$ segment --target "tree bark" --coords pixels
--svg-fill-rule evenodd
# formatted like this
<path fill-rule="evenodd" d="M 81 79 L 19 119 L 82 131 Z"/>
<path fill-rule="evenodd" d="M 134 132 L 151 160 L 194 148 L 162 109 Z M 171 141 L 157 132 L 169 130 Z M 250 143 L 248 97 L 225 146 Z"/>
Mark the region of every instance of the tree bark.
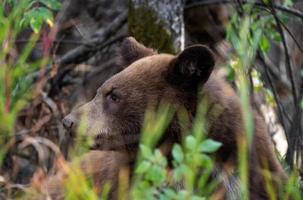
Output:
<path fill-rule="evenodd" d="M 128 21 L 129 35 L 133 36 L 140 42 L 147 46 L 155 49 L 162 53 L 162 52 L 169 53 L 174 53 L 179 51 L 184 48 L 184 31 L 183 14 L 184 0 L 164 0 L 160 1 L 156 0 L 129 0 L 129 10 Z"/>

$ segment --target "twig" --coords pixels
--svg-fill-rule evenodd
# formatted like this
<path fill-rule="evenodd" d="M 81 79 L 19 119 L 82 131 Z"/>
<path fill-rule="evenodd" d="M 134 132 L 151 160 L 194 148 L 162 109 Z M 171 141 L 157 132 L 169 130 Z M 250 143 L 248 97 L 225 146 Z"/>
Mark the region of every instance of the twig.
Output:
<path fill-rule="evenodd" d="M 290 83 L 282 79 L 281 75 L 278 69 L 277 68 L 268 57 L 264 57 L 264 62 L 265 62 L 270 74 L 271 75 L 279 82 L 284 86 L 282 87 L 285 87 L 287 91 L 290 91 L 291 89 Z"/>
<path fill-rule="evenodd" d="M 232 0 L 197 0 L 185 6 L 185 9 L 188 9 L 196 7 L 209 5 L 218 4 L 232 4 L 239 3 Z M 282 11 L 297 17 L 303 19 L 303 13 L 295 9 L 289 8 L 287 8 L 283 6 L 275 4 L 273 4 L 273 7 L 278 10 Z M 251 4 L 257 7 L 267 8 L 267 5 L 264 4 L 259 2 L 253 2 L 245 0 L 240 1 L 244 4 Z"/>
<path fill-rule="evenodd" d="M 90 51 L 86 51 L 85 54 L 85 59 L 83 56 L 82 59 L 77 59 L 79 60 L 72 62 L 74 63 L 78 63 L 82 62 L 86 60 L 90 57 L 96 52 L 99 51 L 108 46 L 111 45 L 116 42 L 123 39 L 126 36 L 122 35 L 119 35 L 119 36 L 112 38 L 106 42 L 103 43 L 103 44 L 96 47 Z M 68 72 L 72 70 L 72 68 L 67 68 L 69 69 L 61 69 L 61 70 L 57 75 L 51 82 L 52 86 L 50 87 L 51 89 L 49 92 L 49 96 L 53 96 L 52 95 L 61 85 L 61 83 L 63 79 Z"/>
<path fill-rule="evenodd" d="M 296 88 L 294 77 L 292 70 L 292 67 L 289 54 L 288 48 L 286 43 L 286 39 L 280 21 L 278 17 L 274 6 L 272 2 L 270 1 L 271 10 L 272 14 L 273 15 L 277 25 L 277 27 L 282 39 L 282 43 L 284 48 L 286 63 L 286 70 L 290 79 L 293 96 L 294 102 L 296 106 L 298 101 L 297 97 L 297 93 Z"/>
<path fill-rule="evenodd" d="M 23 136 L 23 140 L 19 146 L 18 147 L 21 151 L 26 148 L 26 147 L 31 145 L 36 150 L 38 159 L 38 164 L 42 167 L 44 171 L 47 171 L 46 167 L 43 165 L 43 161 L 44 163 L 46 159 L 47 158 L 46 153 L 43 148 L 38 142 L 38 141 L 29 136 Z"/>
<path fill-rule="evenodd" d="M 81 45 L 85 45 L 88 43 L 83 41 L 66 40 L 54 40 L 53 43 L 56 44 L 60 44 L 58 43 L 63 44 L 61 43 L 66 44 Z M 32 40 L 25 40 L 19 39 L 21 40 L 16 40 L 15 43 L 34 43 L 38 44 L 42 42 L 41 40 L 36 41 Z"/>
<path fill-rule="evenodd" d="M 291 128 L 289 132 L 290 133 L 292 137 L 290 138 L 292 139 L 289 144 L 289 146 L 293 146 L 287 151 L 287 155 L 286 159 L 290 165 L 292 167 L 294 163 L 298 165 L 296 166 L 301 166 L 301 170 L 303 168 L 302 161 L 303 152 L 302 148 L 303 144 L 302 127 L 302 122 L 301 124 L 302 118 L 302 111 L 303 109 L 300 108 L 300 103 L 298 100 L 298 104 L 295 107 L 295 113 L 293 119 L 293 123 Z M 299 99 L 303 100 L 303 80 L 301 77 L 300 93 L 300 97 Z M 301 160 L 301 164 L 299 163 Z M 295 155 L 295 160 L 294 158 Z"/>
<path fill-rule="evenodd" d="M 85 44 L 85 45 L 80 46 L 68 52 L 63 56 L 59 59 L 57 60 L 56 64 L 59 64 L 59 66 L 62 66 L 70 64 L 77 64 L 82 62 L 86 60 L 94 54 L 100 49 L 100 46 L 104 46 L 104 42 L 112 35 L 123 26 L 127 19 L 127 12 L 125 11 L 124 13 L 120 14 L 120 16 L 115 19 L 97 38 L 93 39 Z"/>
<path fill-rule="evenodd" d="M 297 46 L 299 50 L 303 53 L 303 49 L 299 43 L 296 39 L 294 35 L 293 34 L 285 24 L 279 19 L 278 19 L 280 23 L 290 36 L 293 40 Z"/>
<path fill-rule="evenodd" d="M 90 71 L 88 75 L 86 76 L 88 77 L 85 77 L 86 80 L 90 80 L 94 75 L 99 74 L 105 70 L 107 70 L 114 65 L 116 61 L 113 59 L 110 60 L 100 66 L 97 67 L 99 68 L 96 68 Z M 100 79 L 102 79 L 101 77 Z"/>
<path fill-rule="evenodd" d="M 272 90 L 274 98 L 277 104 L 278 110 L 278 115 L 280 119 L 281 124 L 285 132 L 286 137 L 288 144 L 290 139 L 288 133 L 287 135 L 287 130 L 286 125 L 283 119 L 283 113 L 285 113 L 285 111 L 283 107 L 280 103 L 280 101 L 275 88 L 270 77 L 267 64 L 264 59 L 262 55 L 261 55 L 258 51 L 257 56 L 262 63 L 265 71 L 265 75 L 268 80 L 269 85 Z"/>
<path fill-rule="evenodd" d="M 56 61 L 55 60 L 55 65 L 57 65 L 59 70 L 57 74 L 50 82 L 51 84 L 50 90 L 48 93 L 51 97 L 60 87 L 60 83 L 63 79 L 66 74 L 72 69 L 70 68 L 65 70 L 65 66 L 72 64 L 78 64 L 86 61 L 94 55 L 99 51 L 125 37 L 124 35 L 119 35 L 115 37 L 111 37 L 127 22 L 127 11 L 125 11 L 112 22 L 109 26 L 105 28 L 102 32 L 96 31 L 99 34 L 95 34 L 93 38 L 88 42 L 84 45 L 78 47 L 68 52 Z M 50 67 L 46 70 L 45 74 L 48 74 L 51 69 Z"/>
<path fill-rule="evenodd" d="M 284 120 L 283 118 L 283 114 L 282 114 L 284 111 L 285 116 L 287 116 L 287 114 L 285 114 L 285 110 L 283 106 L 280 103 L 280 101 L 275 89 L 274 84 L 273 86 L 272 81 L 268 72 L 268 69 L 266 64 L 261 54 L 259 53 L 258 52 L 258 56 L 259 60 L 263 63 L 263 66 L 265 70 L 265 75 L 272 90 L 274 98 L 277 104 L 278 110 L 278 115 L 282 126 L 285 132 L 286 139 L 288 146 L 288 147 L 285 160 L 290 165 L 291 169 L 293 165 L 293 154 L 295 147 L 292 145 L 290 144 L 293 144 L 293 140 L 291 134 L 292 133 L 289 133 Z M 290 120 L 290 126 L 292 126 L 291 122 Z"/>
<path fill-rule="evenodd" d="M 87 41 L 87 37 L 86 39 L 84 32 L 83 34 L 82 32 L 78 26 L 78 24 L 73 21 L 75 20 L 71 20 L 72 25 L 73 25 L 82 38 L 86 41 Z"/>

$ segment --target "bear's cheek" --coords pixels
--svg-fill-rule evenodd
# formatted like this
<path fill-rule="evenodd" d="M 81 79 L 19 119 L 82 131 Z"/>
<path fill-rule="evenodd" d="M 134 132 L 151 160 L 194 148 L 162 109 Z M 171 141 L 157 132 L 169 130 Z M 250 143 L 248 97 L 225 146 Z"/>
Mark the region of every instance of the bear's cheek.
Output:
<path fill-rule="evenodd" d="M 121 115 L 124 109 L 123 110 L 124 103 L 121 99 L 119 102 L 112 102 L 104 101 L 103 106 L 104 114 L 105 114 L 112 117 L 117 116 L 117 117 Z"/>

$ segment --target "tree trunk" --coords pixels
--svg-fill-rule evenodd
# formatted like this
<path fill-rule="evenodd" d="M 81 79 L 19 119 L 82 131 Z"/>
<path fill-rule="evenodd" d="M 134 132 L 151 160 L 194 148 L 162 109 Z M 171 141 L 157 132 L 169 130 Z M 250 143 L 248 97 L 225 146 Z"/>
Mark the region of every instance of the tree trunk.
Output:
<path fill-rule="evenodd" d="M 140 42 L 147 46 L 155 49 L 162 53 L 162 52 L 169 53 L 174 53 L 179 51 L 184 48 L 184 31 L 183 14 L 184 0 L 164 0 L 160 1 L 156 0 L 129 0 L 129 10 L 128 21 L 129 35 L 134 37 Z"/>

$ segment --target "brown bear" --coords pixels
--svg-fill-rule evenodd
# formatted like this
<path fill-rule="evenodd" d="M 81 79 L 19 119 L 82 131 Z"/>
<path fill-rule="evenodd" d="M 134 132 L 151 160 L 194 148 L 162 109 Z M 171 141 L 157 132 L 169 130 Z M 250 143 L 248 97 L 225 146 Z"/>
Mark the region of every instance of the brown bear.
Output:
<path fill-rule="evenodd" d="M 191 46 L 182 51 L 179 55 L 159 54 L 137 42 L 134 38 L 130 37 L 122 43 L 120 53 L 120 64 L 125 68 L 112 77 L 99 88 L 94 99 L 74 111 L 62 120 L 66 129 L 75 130 L 81 118 L 87 126 L 86 132 L 93 137 L 95 143 L 92 148 L 99 151 L 100 155 L 94 162 L 93 168 L 97 167 L 93 171 L 98 173 L 85 172 L 88 176 L 92 174 L 99 186 L 103 183 L 102 179 L 110 179 L 113 183 L 111 194 L 115 200 L 117 173 L 121 167 L 126 165 L 132 169 L 136 157 L 143 121 L 147 108 L 156 107 L 163 101 L 173 106 L 175 110 L 185 110 L 192 121 L 195 117 L 198 99 L 207 99 L 208 105 L 206 116 L 207 128 L 209 137 L 222 143 L 222 147 L 216 152 L 215 159 L 217 174 L 224 174 L 222 183 L 219 189 L 221 195 L 215 195 L 214 199 L 233 199 L 238 198 L 239 186 L 235 176 L 238 162 L 237 153 L 237 147 L 238 141 L 245 133 L 241 106 L 239 98 L 229 84 L 214 70 L 215 62 L 213 54 L 206 46 L 200 45 Z M 268 199 L 262 174 L 263 170 L 268 169 L 275 179 L 274 184 L 276 191 L 280 183 L 286 181 L 287 177 L 277 159 L 274 152 L 274 147 L 268 134 L 263 119 L 253 110 L 254 120 L 254 130 L 253 141 L 249 153 L 249 186 L 250 199 Z M 173 119 L 157 145 L 169 159 L 173 143 L 180 143 L 182 137 L 177 117 Z M 83 162 L 83 166 L 91 164 L 87 160 Z M 109 178 L 107 175 L 110 170 L 113 174 Z"/>

